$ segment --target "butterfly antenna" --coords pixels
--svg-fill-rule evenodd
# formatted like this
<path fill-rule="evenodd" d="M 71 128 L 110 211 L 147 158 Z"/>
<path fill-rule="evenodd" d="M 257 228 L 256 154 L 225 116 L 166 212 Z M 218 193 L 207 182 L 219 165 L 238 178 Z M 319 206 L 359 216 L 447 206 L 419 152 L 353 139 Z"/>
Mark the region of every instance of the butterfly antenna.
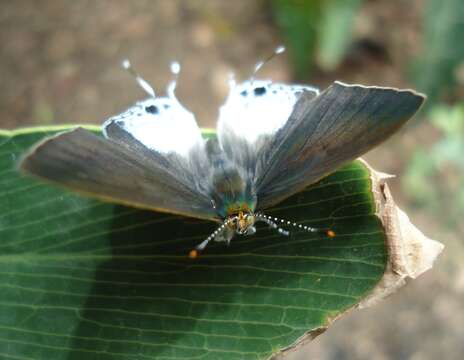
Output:
<path fill-rule="evenodd" d="M 270 217 L 267 216 L 263 214 L 260 214 L 256 216 L 256 221 L 260 221 L 264 222 L 270 226 L 271 228 L 276 229 L 281 234 L 287 236 L 290 234 L 289 231 L 286 230 L 278 226 L 276 222 L 274 222 L 279 220 L 277 218 L 273 218 L 275 219 L 275 221 Z"/>
<path fill-rule="evenodd" d="M 122 63 L 122 67 L 128 71 L 135 79 L 140 87 L 147 93 L 152 97 L 155 98 L 155 92 L 152 86 L 138 74 L 132 66 L 129 60 L 125 59 Z"/>
<path fill-rule="evenodd" d="M 285 47 L 281 45 L 277 47 L 271 55 L 270 55 L 263 61 L 258 62 L 255 66 L 251 77 L 250 80 L 251 85 L 252 85 L 256 75 L 264 65 L 268 63 L 274 58 L 278 55 L 284 52 L 285 52 Z"/>
<path fill-rule="evenodd" d="M 170 67 L 171 72 L 174 76 L 174 80 L 171 81 L 168 86 L 167 89 L 168 96 L 171 98 L 176 99 L 175 95 L 175 91 L 177 84 L 178 77 L 180 72 L 181 68 L 180 64 L 176 61 L 172 61 L 174 62 L 171 62 Z"/>
<path fill-rule="evenodd" d="M 198 257 L 200 252 L 204 250 L 210 241 L 214 239 L 221 231 L 223 231 L 230 221 L 230 219 L 226 219 L 222 224 L 222 225 L 218 227 L 215 231 L 199 244 L 193 249 L 189 252 L 189 257 L 193 259 Z"/>
<path fill-rule="evenodd" d="M 235 74 L 232 72 L 230 72 L 228 76 L 228 83 L 230 91 L 231 93 L 234 88 L 235 88 L 236 84 Z"/>
<path fill-rule="evenodd" d="M 317 232 L 324 232 L 327 236 L 332 237 L 336 235 L 334 231 L 330 229 L 317 228 L 311 227 L 282 219 L 277 218 L 269 216 L 260 213 L 256 215 L 256 221 L 261 221 L 266 223 L 272 228 L 277 229 L 279 233 L 287 236 L 289 235 L 289 231 L 283 229 L 277 224 L 292 226 L 305 231 L 314 233 Z"/>

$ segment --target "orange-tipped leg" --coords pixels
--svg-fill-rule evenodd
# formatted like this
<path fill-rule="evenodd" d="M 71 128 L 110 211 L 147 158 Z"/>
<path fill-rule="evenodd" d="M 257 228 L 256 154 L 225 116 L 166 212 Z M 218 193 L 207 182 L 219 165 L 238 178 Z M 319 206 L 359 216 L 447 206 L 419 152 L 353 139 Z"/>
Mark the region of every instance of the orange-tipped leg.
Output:
<path fill-rule="evenodd" d="M 336 236 L 336 233 L 332 230 L 328 230 L 327 232 L 327 236 L 332 238 Z"/>
<path fill-rule="evenodd" d="M 189 253 L 189 257 L 192 259 L 196 259 L 199 255 L 199 254 L 198 250 L 194 249 L 192 249 Z"/>

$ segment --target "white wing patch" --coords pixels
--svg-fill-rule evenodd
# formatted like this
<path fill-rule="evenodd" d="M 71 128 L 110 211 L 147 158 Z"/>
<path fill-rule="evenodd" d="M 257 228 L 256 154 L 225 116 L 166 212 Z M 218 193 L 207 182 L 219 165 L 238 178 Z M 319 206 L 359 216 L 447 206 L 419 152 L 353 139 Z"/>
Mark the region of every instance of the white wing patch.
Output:
<path fill-rule="evenodd" d="M 183 156 L 187 156 L 189 152 L 195 145 L 203 143 L 201 131 L 196 122 L 193 114 L 184 108 L 173 95 L 168 97 L 150 98 L 137 103 L 133 106 L 124 112 L 107 120 L 103 125 L 103 131 L 106 138 L 107 136 L 105 129 L 112 122 L 116 123 L 147 147 L 158 152 L 163 153 L 175 152 Z"/>
<path fill-rule="evenodd" d="M 318 94 L 318 90 L 312 87 L 300 85 L 288 85 L 262 80 L 245 81 L 240 84 L 232 83 L 230 92 L 225 104 L 221 107 L 217 126 L 219 138 L 223 132 L 233 131 L 236 135 L 245 138 L 249 143 L 253 143 L 258 139 L 260 135 L 269 135 L 274 133 L 284 125 L 288 119 L 299 96 L 304 91 L 310 91 Z"/>

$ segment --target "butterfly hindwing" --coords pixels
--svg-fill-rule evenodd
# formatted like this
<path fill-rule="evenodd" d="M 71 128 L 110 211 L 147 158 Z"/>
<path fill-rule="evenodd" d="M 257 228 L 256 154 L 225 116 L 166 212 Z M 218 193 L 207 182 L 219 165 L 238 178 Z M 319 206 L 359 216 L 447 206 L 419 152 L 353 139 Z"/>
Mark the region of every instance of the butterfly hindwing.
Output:
<path fill-rule="evenodd" d="M 254 183 L 256 174 L 255 172 L 259 154 L 264 150 L 269 142 L 286 123 L 300 95 L 304 92 L 311 96 L 318 95 L 318 90 L 309 86 L 297 85 L 289 85 L 260 80 L 251 80 L 232 86 L 230 93 L 225 103 L 221 108 L 217 128 L 217 133 L 220 145 L 228 158 L 243 172 L 243 177 Z"/>
<path fill-rule="evenodd" d="M 203 142 L 201 131 L 198 126 L 193 115 L 180 104 L 174 96 L 166 97 L 150 98 L 139 102 L 124 112 L 107 120 L 103 125 L 103 132 L 106 137 L 112 138 L 113 134 L 109 129 L 118 127 L 123 131 L 129 134 L 135 139 L 149 149 L 161 154 L 174 153 L 181 155 L 187 156 L 191 149 Z"/>

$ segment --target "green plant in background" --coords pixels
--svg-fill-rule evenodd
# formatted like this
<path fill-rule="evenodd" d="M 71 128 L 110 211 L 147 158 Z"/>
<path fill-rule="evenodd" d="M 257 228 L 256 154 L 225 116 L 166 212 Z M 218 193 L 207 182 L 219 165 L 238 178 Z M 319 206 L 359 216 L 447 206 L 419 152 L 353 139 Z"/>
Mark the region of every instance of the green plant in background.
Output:
<path fill-rule="evenodd" d="M 405 190 L 414 201 L 418 205 L 427 207 L 433 214 L 441 214 L 440 218 L 447 219 L 450 225 L 457 226 L 462 220 L 462 214 L 464 210 L 464 102 L 454 106 L 438 105 L 432 108 L 429 114 L 431 123 L 442 133 L 442 137 L 430 148 L 422 148 L 416 151 L 403 178 L 403 185 Z"/>
<path fill-rule="evenodd" d="M 362 3 L 361 0 L 330 0 L 324 2 L 319 30 L 317 56 L 318 65 L 325 70 L 334 70 L 340 63 L 343 59 L 349 47 L 352 37 L 352 29 L 357 11 Z"/>
<path fill-rule="evenodd" d="M 327 71 L 334 70 L 343 59 L 350 45 L 355 17 L 363 2 L 362 0 L 272 0 L 272 9 L 275 20 L 280 29 L 293 63 L 292 66 L 297 77 L 303 78 L 307 76 L 314 64 Z M 423 33 L 421 54 L 414 61 L 412 67 L 412 79 L 418 89 L 427 94 L 429 98 L 428 107 L 432 106 L 445 93 L 452 93 L 458 81 L 457 69 L 464 64 L 464 8 L 462 0 L 427 0 L 422 20 Z"/>
<path fill-rule="evenodd" d="M 281 30 L 292 59 L 294 71 L 298 77 L 306 77 L 315 61 L 323 70 L 333 70 L 343 59 L 352 38 L 352 28 L 357 9 L 361 4 L 363 0 L 273 0 L 272 5 L 275 20 Z"/>
<path fill-rule="evenodd" d="M 316 48 L 317 30 L 318 20 L 320 16 L 321 1 L 317 0 L 312 1 L 284 0 L 273 0 L 273 11 L 276 22 L 280 28 L 289 53 L 291 57 L 293 68 L 297 76 L 303 76 L 307 75 L 314 61 L 314 53 Z"/>
<path fill-rule="evenodd" d="M 429 107 L 438 100 L 440 96 L 447 92 L 451 93 L 457 82 L 457 69 L 460 65 L 464 67 L 464 5 L 462 0 L 427 0 L 423 21 L 423 27 L 422 52 L 416 61 L 414 67 L 414 77 L 415 83 L 419 90 L 427 94 L 429 98 L 428 105 Z"/>
<path fill-rule="evenodd" d="M 444 96 L 452 100 L 458 84 L 458 68 L 464 65 L 464 8 L 462 0 L 427 0 L 424 15 L 422 22 L 423 26 L 422 52 L 414 64 L 414 81 L 417 87 L 428 95 L 427 117 L 433 126 L 441 133 L 441 138 L 430 147 L 423 147 L 416 150 L 403 178 L 403 186 L 416 205 L 426 207 L 432 215 L 437 215 L 450 226 L 455 227 L 461 223 L 464 210 L 464 102 L 453 105 L 448 105 L 443 102 Z"/>

